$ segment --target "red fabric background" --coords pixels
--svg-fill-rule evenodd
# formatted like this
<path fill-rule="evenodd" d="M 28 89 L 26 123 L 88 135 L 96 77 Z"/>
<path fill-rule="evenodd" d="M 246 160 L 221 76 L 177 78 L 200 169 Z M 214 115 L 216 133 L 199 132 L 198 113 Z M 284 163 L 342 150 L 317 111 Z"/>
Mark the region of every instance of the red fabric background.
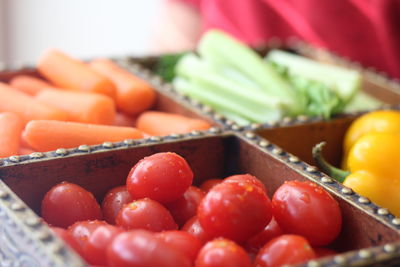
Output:
<path fill-rule="evenodd" d="M 392 77 L 400 78 L 400 0 L 395 0 L 182 0 L 198 7 L 204 21 L 204 30 L 215 28 L 223 29 L 249 44 L 256 46 L 268 41 L 272 37 L 278 37 L 284 40 L 289 37 L 295 36 L 317 46 L 325 48 L 356 61 L 368 67 L 374 67 L 378 70 L 387 72 Z"/>

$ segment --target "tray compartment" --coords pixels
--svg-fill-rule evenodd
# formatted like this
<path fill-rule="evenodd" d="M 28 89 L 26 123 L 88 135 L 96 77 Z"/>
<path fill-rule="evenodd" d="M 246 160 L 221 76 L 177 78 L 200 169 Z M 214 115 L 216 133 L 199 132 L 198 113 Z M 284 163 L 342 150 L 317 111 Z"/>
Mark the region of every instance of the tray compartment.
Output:
<path fill-rule="evenodd" d="M 206 134 L 202 133 L 118 143 L 114 143 L 112 147 L 102 145 L 42 153 L 41 157 L 34 158 L 25 156 L 13 161 L 9 158 L 1 161 L 0 174 L 3 191 L 12 190 L 5 199 L 0 196 L 0 212 L 6 210 L 12 205 L 27 205 L 24 210 L 11 212 L 16 213 L 14 229 L 18 231 L 21 218 L 26 221 L 25 217 L 37 219 L 37 226 L 31 229 L 29 235 L 34 237 L 37 229 L 52 237 L 49 242 L 60 241 L 50 233 L 48 229 L 29 208 L 39 215 L 41 198 L 54 185 L 62 181 L 74 182 L 93 192 L 99 202 L 108 190 L 115 186 L 124 184 L 130 168 L 143 157 L 160 151 L 172 151 L 184 156 L 194 171 L 196 185 L 207 179 L 241 173 L 252 173 L 265 183 L 270 195 L 286 180 L 311 180 L 323 186 L 339 201 L 343 216 L 343 231 L 332 247 L 341 252 L 352 251 L 338 256 L 348 263 L 360 263 L 360 251 L 368 251 L 369 261 L 375 262 L 380 257 L 391 260 L 400 256 L 396 242 L 400 236 L 400 222 L 390 214 L 377 215 L 379 208 L 369 202 L 362 202 L 357 194 L 345 190 L 343 186 L 331 180 L 311 166 L 251 132 L 242 135 L 225 133 L 220 134 L 218 129 L 213 129 Z M 317 261 L 323 264 L 334 264 L 334 257 Z M 390 243 L 396 253 L 386 253 L 383 248 Z M 43 239 L 38 238 L 29 244 L 34 246 L 38 241 L 46 250 Z M 63 246 L 64 255 L 76 255 Z M 9 197 L 17 194 L 10 205 Z M 18 237 L 15 244 L 19 244 Z"/>

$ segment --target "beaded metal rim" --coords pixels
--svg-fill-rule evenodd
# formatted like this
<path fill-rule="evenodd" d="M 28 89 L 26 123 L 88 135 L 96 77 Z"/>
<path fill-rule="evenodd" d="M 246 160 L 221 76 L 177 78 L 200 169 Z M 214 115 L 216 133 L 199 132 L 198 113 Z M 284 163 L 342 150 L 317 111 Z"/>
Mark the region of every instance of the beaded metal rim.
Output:
<path fill-rule="evenodd" d="M 260 149 L 288 166 L 310 180 L 318 184 L 333 194 L 341 198 L 357 208 L 370 215 L 378 221 L 395 230 L 400 232 L 400 218 L 397 218 L 386 209 L 378 206 L 366 198 L 359 195 L 349 188 L 347 188 L 330 177 L 321 172 L 315 167 L 308 164 L 302 161 L 297 157 L 283 150 L 278 146 L 266 140 L 250 131 L 246 132 L 236 133 L 248 142 L 255 145 Z M 319 260 L 311 261 L 300 266 L 356 266 L 367 265 L 390 259 L 400 259 L 400 242 L 397 242 L 378 247 L 373 247 L 341 254 L 337 256 Z"/>
<path fill-rule="evenodd" d="M 86 263 L 74 252 L 67 247 L 64 242 L 55 235 L 50 229 L 19 197 L 14 194 L 10 188 L 0 180 L 0 206 L 1 216 L 5 220 L 1 222 L 3 227 L 8 224 L 16 231 L 18 231 L 18 237 L 23 239 L 25 243 L 28 243 L 31 251 L 38 253 L 35 257 L 39 258 L 44 262 L 46 262 L 46 266 L 86 266 Z M 2 249 L 7 249 L 8 243 L 3 240 Z M 8 261 L 7 256 L 4 260 Z M 20 263 L 15 262 L 16 266 Z"/>
<path fill-rule="evenodd" d="M 129 139 L 119 142 L 106 142 L 96 145 L 82 145 L 78 147 L 68 149 L 62 148 L 53 151 L 43 152 L 37 152 L 27 155 L 15 156 L 11 156 L 7 158 L 0 158 L 0 168 L 12 165 L 26 164 L 30 163 L 58 158 L 71 157 L 91 153 L 98 153 L 106 151 L 111 151 L 115 149 L 124 149 L 133 147 L 144 146 L 151 144 L 175 142 L 178 142 L 191 139 L 215 136 L 222 136 L 231 134 L 231 131 L 226 131 L 218 127 L 212 127 L 207 130 L 198 131 L 194 131 L 184 134 L 173 134 L 166 136 L 154 136 L 143 139 Z"/>

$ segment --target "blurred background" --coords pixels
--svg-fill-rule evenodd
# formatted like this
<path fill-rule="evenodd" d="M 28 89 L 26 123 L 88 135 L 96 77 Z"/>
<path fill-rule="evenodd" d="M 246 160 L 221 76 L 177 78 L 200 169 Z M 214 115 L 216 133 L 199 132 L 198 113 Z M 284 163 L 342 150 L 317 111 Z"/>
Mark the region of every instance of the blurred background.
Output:
<path fill-rule="evenodd" d="M 65 1 L 43 0 L 0 0 L 0 61 L 9 64 L 33 64 L 46 49 L 50 47 L 58 48 L 76 57 L 83 58 L 88 58 L 100 56 L 116 56 L 146 54 L 150 52 L 149 44 L 154 20 L 158 15 L 161 4 L 161 0 L 134 1 L 130 0 L 71 0 Z"/>

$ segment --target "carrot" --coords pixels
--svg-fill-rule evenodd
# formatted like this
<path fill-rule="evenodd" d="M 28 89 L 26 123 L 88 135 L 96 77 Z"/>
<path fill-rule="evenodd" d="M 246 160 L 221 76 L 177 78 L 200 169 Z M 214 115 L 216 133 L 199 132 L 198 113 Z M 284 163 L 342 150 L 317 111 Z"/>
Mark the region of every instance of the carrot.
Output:
<path fill-rule="evenodd" d="M 0 112 L 6 111 L 15 113 L 20 116 L 24 124 L 33 119 L 63 120 L 67 120 L 68 116 L 65 112 L 61 110 L 42 103 L 30 96 L 15 89 L 4 83 L 0 83 Z"/>
<path fill-rule="evenodd" d="M 190 132 L 194 130 L 204 130 L 210 128 L 211 126 L 208 122 L 200 119 L 195 119 L 176 114 L 162 112 L 156 111 L 146 111 L 141 114 L 138 118 L 136 122 L 136 126 L 138 129 L 151 135 L 156 135 L 160 136 L 167 135 L 175 133 L 186 133 Z"/>
<path fill-rule="evenodd" d="M 23 133 L 23 137 L 28 144 L 35 150 L 40 151 L 45 151 L 54 150 L 58 148 L 72 148 L 84 144 L 89 145 L 100 144 L 107 141 L 113 142 L 122 141 L 126 139 L 139 139 L 143 137 L 143 134 L 138 129 L 131 127 L 123 127 L 103 125 L 89 124 L 73 122 L 68 122 L 45 120 L 33 120 L 28 123 Z"/>
<path fill-rule="evenodd" d="M 109 96 L 115 99 L 115 85 L 106 77 L 96 72 L 83 62 L 77 59 L 71 57 L 57 50 L 48 50 L 40 59 L 37 67 L 39 72 L 50 81 L 58 87 L 63 88 L 91 92 L 101 93 Z"/>
<path fill-rule="evenodd" d="M 0 113 L 0 157 L 8 157 L 13 155 L 17 155 L 20 145 L 20 136 L 23 129 L 23 123 L 20 117 L 13 113 L 7 112 L 3 112 L 5 113 Z"/>
<path fill-rule="evenodd" d="M 117 108 L 121 111 L 131 115 L 134 115 L 150 108 L 154 103 L 156 98 L 156 94 L 153 88 L 148 83 L 129 72 L 123 69 L 110 60 L 106 59 L 98 59 L 91 62 L 90 65 L 94 70 L 106 76 L 116 84 L 116 102 Z"/>
<path fill-rule="evenodd" d="M 64 90 L 58 90 L 46 89 L 38 93 L 35 98 L 41 102 L 62 110 L 66 112 L 69 116 L 69 121 L 99 124 L 112 124 L 114 121 L 116 111 L 114 101 L 109 97 L 101 94 L 93 93 L 79 92 Z"/>
<path fill-rule="evenodd" d="M 25 93 L 33 96 L 37 94 L 37 93 L 45 88 L 53 86 L 51 84 L 41 79 L 32 76 L 26 75 L 17 75 L 10 80 L 9 85 Z"/>
<path fill-rule="evenodd" d="M 115 117 L 113 125 L 118 126 L 125 126 L 132 127 L 134 126 L 136 121 L 136 117 L 130 116 L 126 114 L 119 112 L 117 112 Z"/>

